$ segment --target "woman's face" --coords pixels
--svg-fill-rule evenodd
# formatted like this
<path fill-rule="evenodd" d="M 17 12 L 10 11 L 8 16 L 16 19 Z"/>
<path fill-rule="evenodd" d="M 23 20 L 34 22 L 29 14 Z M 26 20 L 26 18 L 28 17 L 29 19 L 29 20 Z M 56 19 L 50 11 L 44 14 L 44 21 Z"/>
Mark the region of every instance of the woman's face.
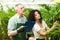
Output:
<path fill-rule="evenodd" d="M 38 12 L 37 11 L 33 14 L 35 14 L 35 19 L 38 20 L 41 18 Z"/>

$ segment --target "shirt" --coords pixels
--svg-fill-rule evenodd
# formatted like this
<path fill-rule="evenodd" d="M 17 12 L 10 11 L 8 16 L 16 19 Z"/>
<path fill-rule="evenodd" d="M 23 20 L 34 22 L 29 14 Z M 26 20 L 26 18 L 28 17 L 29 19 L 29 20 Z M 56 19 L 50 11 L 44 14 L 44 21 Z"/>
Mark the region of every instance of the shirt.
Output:
<path fill-rule="evenodd" d="M 14 16 L 9 19 L 8 26 L 8 32 L 15 30 L 15 29 L 17 25 L 17 23 L 25 23 L 27 21 L 25 16 L 24 16 L 20 18 L 19 17 L 19 16 L 20 15 L 16 14 Z"/>
<path fill-rule="evenodd" d="M 41 30 L 45 31 L 45 29 L 47 26 L 45 22 L 43 20 L 42 22 L 43 28 L 39 28 L 41 27 L 36 23 L 34 25 L 32 30 L 34 34 L 34 40 L 36 40 L 36 38 L 43 39 L 44 37 L 37 33 L 40 29 Z"/>

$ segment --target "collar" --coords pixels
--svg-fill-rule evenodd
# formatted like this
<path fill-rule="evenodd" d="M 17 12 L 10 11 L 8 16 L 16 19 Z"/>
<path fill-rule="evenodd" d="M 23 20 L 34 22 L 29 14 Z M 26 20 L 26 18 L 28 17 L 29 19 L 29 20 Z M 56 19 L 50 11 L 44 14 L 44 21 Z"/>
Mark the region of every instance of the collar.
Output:
<path fill-rule="evenodd" d="M 16 12 L 16 16 L 19 18 L 22 18 L 17 14 Z M 23 17 L 23 16 L 22 15 L 22 17 Z"/>

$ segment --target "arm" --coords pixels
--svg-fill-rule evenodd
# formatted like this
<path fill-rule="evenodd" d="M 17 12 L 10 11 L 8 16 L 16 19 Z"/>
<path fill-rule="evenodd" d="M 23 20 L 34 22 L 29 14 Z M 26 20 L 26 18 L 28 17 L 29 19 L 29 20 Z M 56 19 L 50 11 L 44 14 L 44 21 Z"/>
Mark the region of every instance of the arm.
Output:
<path fill-rule="evenodd" d="M 17 29 L 15 29 L 16 25 L 14 21 L 11 21 L 15 19 L 10 19 L 8 23 L 8 36 L 13 36 L 19 33 L 24 31 L 26 28 L 27 27 L 22 26 Z"/>
<path fill-rule="evenodd" d="M 47 27 L 46 26 L 47 32 L 53 31 L 51 30 L 55 29 L 58 24 L 58 20 L 57 22 L 56 20 L 51 28 Z"/>
<path fill-rule="evenodd" d="M 46 39 L 47 37 L 47 32 L 45 32 L 41 30 L 39 30 L 38 33 L 42 36 L 43 36 L 45 40 L 48 40 Z"/>
<path fill-rule="evenodd" d="M 8 36 L 13 36 L 17 34 L 26 30 L 26 27 L 22 26 L 20 27 L 16 30 L 12 31 L 8 33 Z"/>
<path fill-rule="evenodd" d="M 41 30 L 39 30 L 38 33 L 39 34 L 43 36 L 46 36 L 47 34 L 47 33 Z"/>
<path fill-rule="evenodd" d="M 17 30 L 14 30 L 16 26 L 15 22 L 13 20 L 15 19 L 11 18 L 8 23 L 8 36 L 13 36 L 17 34 Z"/>
<path fill-rule="evenodd" d="M 17 34 L 26 30 L 26 27 L 22 26 L 20 27 L 16 30 L 12 31 L 8 33 L 8 36 L 13 36 Z"/>
<path fill-rule="evenodd" d="M 54 22 L 53 26 L 51 27 L 52 28 L 46 27 L 47 31 L 43 31 L 42 29 L 36 28 L 34 29 L 38 30 L 40 31 L 37 31 L 40 35 L 45 36 L 49 33 L 47 32 L 53 31 L 51 30 L 55 29 L 56 25 L 57 27 L 58 21 L 57 21 L 55 22 Z M 45 26 L 47 26 L 46 24 L 45 24 L 44 22 Z"/>
<path fill-rule="evenodd" d="M 9 31 L 8 36 L 13 36 L 17 34 L 17 30 L 15 30 L 10 32 Z"/>
<path fill-rule="evenodd" d="M 42 36 L 46 36 L 48 34 L 40 28 L 36 23 L 33 28 L 38 34 Z"/>

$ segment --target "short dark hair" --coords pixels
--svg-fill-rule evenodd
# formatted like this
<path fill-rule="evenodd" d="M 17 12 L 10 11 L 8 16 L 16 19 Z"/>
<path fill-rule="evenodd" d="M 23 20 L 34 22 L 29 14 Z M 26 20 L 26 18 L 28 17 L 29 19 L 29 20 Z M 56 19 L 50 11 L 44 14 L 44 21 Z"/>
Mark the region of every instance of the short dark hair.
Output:
<path fill-rule="evenodd" d="M 39 14 L 41 18 L 39 19 L 40 21 L 40 23 L 42 23 L 42 19 L 41 12 L 40 11 L 35 9 L 36 10 L 32 10 L 29 14 L 28 17 L 28 21 L 36 21 L 35 18 L 35 14 L 33 13 L 38 12 L 38 14 Z"/>

